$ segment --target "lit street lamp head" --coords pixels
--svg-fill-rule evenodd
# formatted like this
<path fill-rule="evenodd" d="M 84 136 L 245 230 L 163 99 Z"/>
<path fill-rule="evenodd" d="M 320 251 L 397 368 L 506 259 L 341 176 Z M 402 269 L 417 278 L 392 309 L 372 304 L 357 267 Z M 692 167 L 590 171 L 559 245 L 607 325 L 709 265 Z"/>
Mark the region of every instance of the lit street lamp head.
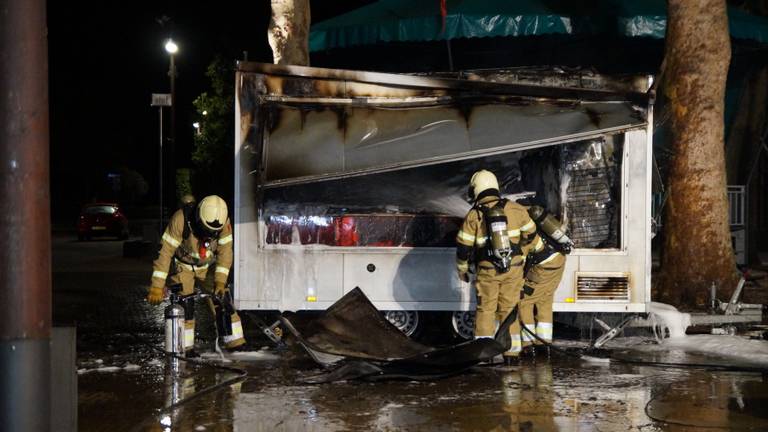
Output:
<path fill-rule="evenodd" d="M 168 39 L 165 44 L 165 49 L 168 53 L 172 55 L 177 53 L 178 51 L 178 46 L 172 39 Z"/>

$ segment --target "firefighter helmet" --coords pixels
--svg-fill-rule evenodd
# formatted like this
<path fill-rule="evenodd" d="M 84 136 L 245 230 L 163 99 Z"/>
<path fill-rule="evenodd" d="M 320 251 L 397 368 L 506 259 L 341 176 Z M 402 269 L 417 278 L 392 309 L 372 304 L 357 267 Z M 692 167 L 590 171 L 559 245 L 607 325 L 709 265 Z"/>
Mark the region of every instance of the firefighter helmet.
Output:
<path fill-rule="evenodd" d="M 196 202 L 194 195 L 190 194 L 184 194 L 180 199 L 181 208 L 186 206 L 195 204 Z"/>
<path fill-rule="evenodd" d="M 474 200 L 483 192 L 490 189 L 498 191 L 499 187 L 496 176 L 492 172 L 485 170 L 481 170 L 474 173 L 470 181 L 469 194 L 470 198 Z"/>
<path fill-rule="evenodd" d="M 228 212 L 226 203 L 223 199 L 216 195 L 211 195 L 206 197 L 199 203 L 198 207 L 197 218 L 200 224 L 207 230 L 213 232 L 217 232 L 223 229 L 228 217 Z"/>

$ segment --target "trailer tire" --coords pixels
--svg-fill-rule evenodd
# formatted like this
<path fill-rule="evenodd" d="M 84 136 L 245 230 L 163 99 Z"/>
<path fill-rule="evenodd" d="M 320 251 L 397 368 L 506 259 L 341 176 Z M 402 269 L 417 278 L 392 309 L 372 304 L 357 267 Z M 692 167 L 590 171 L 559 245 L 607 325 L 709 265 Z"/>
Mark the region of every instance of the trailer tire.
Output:
<path fill-rule="evenodd" d="M 391 310 L 387 311 L 381 311 L 385 318 L 407 336 L 412 338 L 416 337 L 421 330 L 420 320 L 420 315 L 419 311 Z"/>
<path fill-rule="evenodd" d="M 454 332 L 457 337 L 464 340 L 472 340 L 474 337 L 474 333 L 475 311 L 454 311 L 451 315 L 451 324 Z"/>

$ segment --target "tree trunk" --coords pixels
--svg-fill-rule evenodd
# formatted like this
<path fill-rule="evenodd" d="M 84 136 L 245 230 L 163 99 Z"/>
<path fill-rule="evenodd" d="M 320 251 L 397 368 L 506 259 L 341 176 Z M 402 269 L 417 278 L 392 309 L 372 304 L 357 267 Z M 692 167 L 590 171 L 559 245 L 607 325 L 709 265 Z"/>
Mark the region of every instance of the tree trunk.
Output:
<path fill-rule="evenodd" d="M 273 52 L 274 63 L 279 64 L 309 66 L 309 58 L 308 41 L 310 22 L 310 7 L 309 0 L 271 0 L 272 14 L 268 31 L 268 40 Z"/>
<path fill-rule="evenodd" d="M 707 304 L 710 284 L 715 283 L 718 287 L 718 296 L 725 299 L 734 288 L 738 279 L 729 228 L 724 149 L 724 97 L 726 80 L 731 53 L 725 0 L 668 0 L 668 25 L 666 43 L 666 64 L 664 94 L 668 99 L 671 115 L 671 129 L 674 155 L 671 162 L 668 182 L 670 195 L 667 203 L 660 292 L 663 300 L 671 303 L 691 306 Z"/>

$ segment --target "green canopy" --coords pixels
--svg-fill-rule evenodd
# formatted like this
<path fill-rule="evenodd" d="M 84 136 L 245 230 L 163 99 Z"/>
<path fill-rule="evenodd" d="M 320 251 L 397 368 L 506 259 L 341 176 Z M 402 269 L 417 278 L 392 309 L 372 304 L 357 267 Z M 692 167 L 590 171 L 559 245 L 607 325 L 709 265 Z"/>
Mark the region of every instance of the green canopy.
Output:
<path fill-rule="evenodd" d="M 637 37 L 664 38 L 666 23 L 666 1 L 659 0 L 447 0 L 447 12 L 444 30 L 439 0 L 381 0 L 345 14 L 313 25 L 309 37 L 310 52 L 386 42 L 408 42 L 446 40 L 458 38 L 510 36 L 531 36 L 551 34 L 575 35 L 580 34 L 611 34 L 623 37 Z M 747 39 L 768 44 L 768 19 L 752 15 L 730 6 L 728 10 L 731 37 L 738 39 Z"/>

